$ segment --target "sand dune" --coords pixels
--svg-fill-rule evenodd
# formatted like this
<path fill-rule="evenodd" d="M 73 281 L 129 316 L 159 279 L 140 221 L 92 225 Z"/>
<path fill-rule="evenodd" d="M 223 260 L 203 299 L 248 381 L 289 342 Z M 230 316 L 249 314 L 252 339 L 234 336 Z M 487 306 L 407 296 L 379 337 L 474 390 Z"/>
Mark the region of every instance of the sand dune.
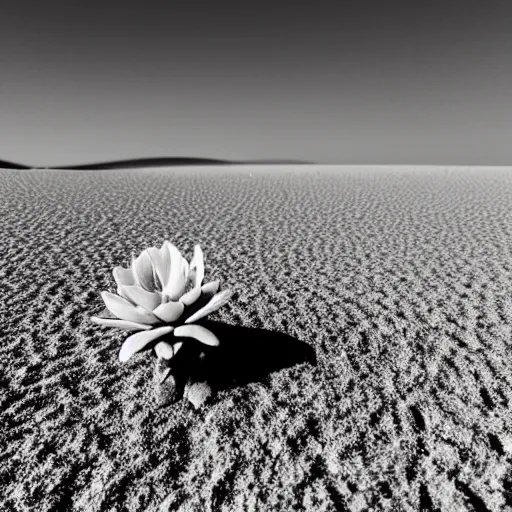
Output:
<path fill-rule="evenodd" d="M 0 509 L 20 511 L 294 511 L 440 510 L 449 511 L 512 511 L 512 168 L 263 167 L 115 170 L 109 172 L 0 170 L 0 308 L 1 327 L 0 462 Z M 318 361 L 282 368 L 221 390 L 209 405 L 196 412 L 185 400 L 160 410 L 154 406 L 151 357 L 146 352 L 121 365 L 117 354 L 126 334 L 89 323 L 88 317 L 103 310 L 99 291 L 114 289 L 111 268 L 128 263 L 131 254 L 170 238 L 189 256 L 195 243 L 201 243 L 207 257 L 207 274 L 236 291 L 235 299 L 211 317 L 215 321 L 285 333 L 313 347 Z M 276 357 L 271 345 L 262 341 L 262 361 Z M 235 356 L 225 366 L 240 364 Z"/>

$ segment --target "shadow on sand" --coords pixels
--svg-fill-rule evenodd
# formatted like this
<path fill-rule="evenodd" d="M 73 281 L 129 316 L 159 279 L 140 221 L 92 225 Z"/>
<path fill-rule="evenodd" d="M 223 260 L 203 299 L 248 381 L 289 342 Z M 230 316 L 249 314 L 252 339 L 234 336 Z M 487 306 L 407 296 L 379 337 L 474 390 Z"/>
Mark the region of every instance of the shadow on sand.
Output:
<path fill-rule="evenodd" d="M 210 347 L 189 338 L 177 338 L 185 343 L 173 359 L 168 363 L 153 356 L 157 364 L 155 377 L 158 382 L 166 371 L 166 366 L 170 369 L 172 377 L 163 379 L 162 384 L 158 386 L 157 401 L 162 405 L 172 402 L 187 394 L 186 387 L 194 383 L 203 383 L 204 391 L 207 395 L 226 389 L 263 380 L 272 372 L 303 363 L 317 364 L 316 354 L 311 346 L 286 334 L 259 328 L 253 328 L 229 325 L 224 323 L 206 320 L 198 323 L 210 330 L 220 339 L 220 346 Z M 198 403 L 203 400 L 198 398 Z"/>
<path fill-rule="evenodd" d="M 213 389 L 217 391 L 231 387 L 243 385 L 263 379 L 273 372 L 305 362 L 316 365 L 316 355 L 314 349 L 309 345 L 286 334 L 259 328 L 253 328 L 230 325 L 212 321 L 204 321 L 203 325 L 214 333 L 220 339 L 220 347 L 213 347 L 208 351 L 204 366 L 206 377 Z"/>

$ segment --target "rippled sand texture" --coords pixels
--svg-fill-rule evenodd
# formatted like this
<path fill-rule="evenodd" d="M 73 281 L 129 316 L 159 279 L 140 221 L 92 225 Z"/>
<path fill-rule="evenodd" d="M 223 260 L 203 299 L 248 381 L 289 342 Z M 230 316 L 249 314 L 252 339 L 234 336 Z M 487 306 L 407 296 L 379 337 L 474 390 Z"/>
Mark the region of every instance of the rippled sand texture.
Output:
<path fill-rule="evenodd" d="M 20 511 L 290 511 L 437 510 L 450 512 L 478 510 L 512 511 L 512 169 L 438 168 L 269 168 L 102 171 L 0 171 L 0 300 L 1 328 L 0 509 Z M 147 352 L 121 365 L 117 354 L 126 334 L 91 324 L 87 317 L 104 309 L 98 292 L 115 287 L 110 270 L 144 248 L 161 243 L 167 237 L 190 255 L 194 244 L 200 241 L 207 255 L 207 275 L 236 290 L 236 299 L 211 317 L 219 321 L 285 332 L 314 346 L 318 360 L 316 367 L 306 363 L 270 374 L 267 378 L 220 392 L 208 407 L 196 412 L 185 400 L 160 411 L 153 406 L 152 364 Z"/>

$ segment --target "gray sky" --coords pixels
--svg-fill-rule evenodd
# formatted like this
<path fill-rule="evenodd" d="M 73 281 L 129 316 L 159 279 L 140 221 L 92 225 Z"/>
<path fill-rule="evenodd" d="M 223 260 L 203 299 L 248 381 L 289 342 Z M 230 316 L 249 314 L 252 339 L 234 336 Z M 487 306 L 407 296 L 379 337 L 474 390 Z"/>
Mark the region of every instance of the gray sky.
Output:
<path fill-rule="evenodd" d="M 286 158 L 345 164 L 512 164 L 512 1 L 421 1 L 275 2 L 121 2 L 90 0 L 86 2 L 5 0 L 0 8 L 0 158 L 32 165 L 70 165 L 102 160 L 167 156 L 185 156 L 235 159 Z"/>

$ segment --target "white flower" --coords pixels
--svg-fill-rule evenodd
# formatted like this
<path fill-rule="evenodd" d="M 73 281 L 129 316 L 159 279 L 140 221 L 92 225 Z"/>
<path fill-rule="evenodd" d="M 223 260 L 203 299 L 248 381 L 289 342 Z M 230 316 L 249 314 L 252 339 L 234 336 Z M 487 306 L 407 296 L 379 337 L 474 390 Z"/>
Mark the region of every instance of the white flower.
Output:
<path fill-rule="evenodd" d="M 175 246 L 166 240 L 160 249 L 153 247 L 144 250 L 137 258 L 133 257 L 130 269 L 118 266 L 113 269 L 113 275 L 117 285 L 117 294 L 106 291 L 101 292 L 104 303 L 115 318 L 101 318 L 93 315 L 90 320 L 100 325 L 139 332 L 128 337 L 123 344 L 119 355 L 120 361 L 125 362 L 134 354 L 145 348 L 148 344 L 172 332 L 175 338 L 193 338 L 207 345 L 214 346 L 220 345 L 216 335 L 203 326 L 192 323 L 205 317 L 227 303 L 232 294 L 229 290 L 219 292 L 220 281 L 212 281 L 203 285 L 205 270 L 203 253 L 199 245 L 195 245 L 193 258 L 189 263 Z M 173 343 L 161 341 L 154 346 L 157 356 L 166 359 L 171 359 L 183 344 L 178 339 Z"/>

